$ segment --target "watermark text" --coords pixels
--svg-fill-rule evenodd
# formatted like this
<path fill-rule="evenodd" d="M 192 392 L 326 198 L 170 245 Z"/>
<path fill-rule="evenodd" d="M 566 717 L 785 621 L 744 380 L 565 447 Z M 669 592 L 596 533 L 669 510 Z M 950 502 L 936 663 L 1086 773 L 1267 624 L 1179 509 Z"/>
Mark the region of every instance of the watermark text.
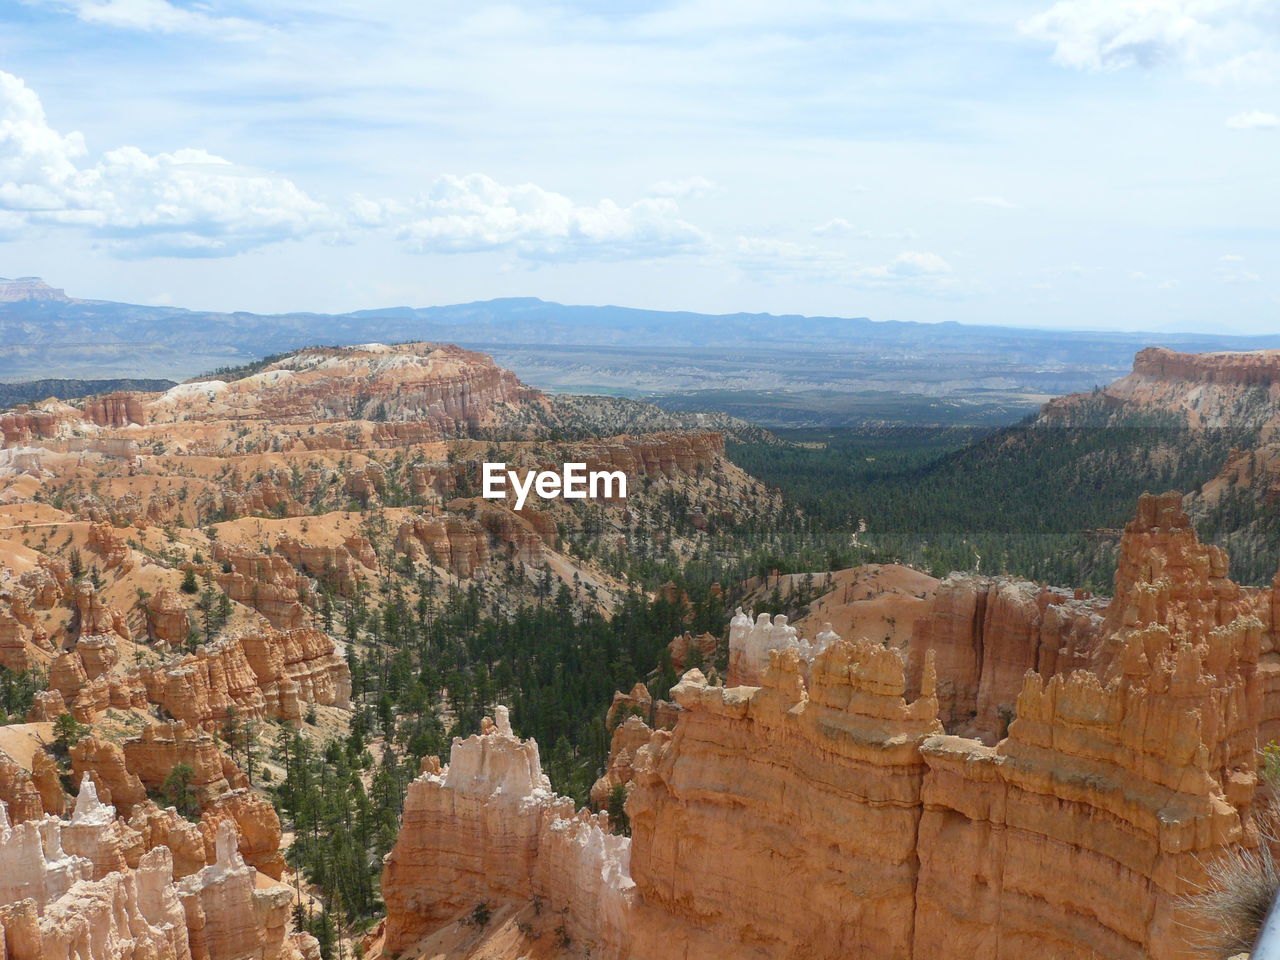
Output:
<path fill-rule="evenodd" d="M 506 499 L 509 492 L 515 493 L 515 509 L 522 509 L 531 492 L 543 499 L 625 499 L 627 495 L 627 477 L 623 471 L 588 471 L 585 463 L 563 463 L 560 472 L 552 470 L 526 471 L 522 476 L 519 471 L 508 470 L 506 462 L 484 462 L 482 475 L 483 479 L 482 496 L 487 499 Z"/>

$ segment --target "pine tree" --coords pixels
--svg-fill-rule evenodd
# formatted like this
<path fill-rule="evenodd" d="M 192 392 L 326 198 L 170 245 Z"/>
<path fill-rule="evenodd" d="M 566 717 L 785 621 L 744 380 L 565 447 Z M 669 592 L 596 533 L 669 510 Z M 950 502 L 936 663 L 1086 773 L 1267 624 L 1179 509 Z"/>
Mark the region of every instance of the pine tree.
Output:
<path fill-rule="evenodd" d="M 162 792 L 167 802 L 177 810 L 179 814 L 190 819 L 197 819 L 199 814 L 199 805 L 193 786 L 195 771 L 188 764 L 180 763 L 173 767 L 162 785 Z"/>
<path fill-rule="evenodd" d="M 628 816 L 624 809 L 624 805 L 627 798 L 627 792 L 624 784 L 618 783 L 612 789 L 607 800 L 607 809 L 609 816 L 609 821 L 612 832 L 630 837 L 631 830 Z"/>

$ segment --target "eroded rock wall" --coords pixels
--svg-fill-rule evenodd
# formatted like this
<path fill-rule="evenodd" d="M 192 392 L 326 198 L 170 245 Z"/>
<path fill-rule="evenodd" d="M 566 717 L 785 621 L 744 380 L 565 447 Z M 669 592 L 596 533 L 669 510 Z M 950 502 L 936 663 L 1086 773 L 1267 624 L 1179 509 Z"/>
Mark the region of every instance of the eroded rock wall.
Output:
<path fill-rule="evenodd" d="M 214 729 L 224 725 L 233 711 L 241 719 L 282 719 L 295 724 L 301 720 L 307 703 L 347 707 L 350 697 L 350 672 L 332 639 L 312 627 L 293 629 L 248 628 L 200 647 L 196 652 L 161 666 L 137 671 L 148 701 L 162 707 L 170 716 L 194 727 Z"/>
<path fill-rule="evenodd" d="M 632 837 L 604 840 L 604 819 L 576 816 L 548 793 L 534 745 L 498 731 L 455 743 L 451 766 L 429 770 L 411 789 L 400 839 L 387 864 L 388 950 L 397 952 L 481 902 L 524 903 L 536 897 L 557 905 L 574 937 L 599 957 L 678 956 L 686 960 L 786 960 L 793 957 L 916 960 L 953 955 L 1023 960 L 1051 957 L 1131 960 L 1188 960 L 1201 954 L 1183 899 L 1199 889 L 1215 856 L 1259 842 L 1253 814 L 1256 745 L 1265 707 L 1257 665 L 1267 624 L 1255 614 L 1259 597 L 1229 581 L 1222 551 L 1201 545 L 1174 497 L 1144 497 L 1125 534 L 1115 600 L 1101 609 L 1089 598 L 1003 581 L 954 585 L 967 597 L 951 649 L 964 650 L 976 624 L 1002 638 L 965 676 L 965 704 L 1002 703 L 1003 691 L 1020 674 L 1007 734 L 994 744 L 943 732 L 935 670 L 936 645 L 924 648 L 916 679 L 901 652 L 876 641 L 826 638 L 820 650 L 778 623 L 739 616 L 731 628 L 742 671 L 763 646 L 768 661 L 755 686 L 717 687 L 691 670 L 672 691 L 679 708 L 674 730 L 650 732 L 637 718 L 617 727 L 630 758 Z M 549 868 L 568 847 L 547 845 L 572 836 L 579 858 Z M 1079 639 L 1050 656 L 1046 637 Z M 1026 669 L 1026 657 L 1037 657 L 1050 676 Z"/>
<path fill-rule="evenodd" d="M 399 840 L 384 862 L 383 891 L 387 906 L 386 953 L 397 953 L 479 903 L 501 900 L 523 904 L 539 899 L 540 911 L 557 918 L 569 939 L 590 949 L 596 957 L 621 957 L 629 941 L 629 840 L 607 832 L 607 817 L 574 812 L 572 801 L 555 795 L 540 767 L 537 743 L 514 737 L 504 708 L 499 708 L 496 719 L 481 735 L 454 740 L 449 765 L 431 764 L 408 788 Z"/>
<path fill-rule="evenodd" d="M 314 940 L 286 932 L 291 890 L 284 886 L 258 886 L 255 872 L 236 852 L 236 830 L 229 821 L 217 826 L 215 861 L 174 882 L 174 852 L 164 843 L 148 844 L 141 833 L 117 819 L 115 809 L 99 800 L 90 778 L 85 778 L 70 822 L 51 815 L 12 826 L 0 807 L 0 931 L 7 956 L 16 960 L 299 960 L 314 953 Z"/>

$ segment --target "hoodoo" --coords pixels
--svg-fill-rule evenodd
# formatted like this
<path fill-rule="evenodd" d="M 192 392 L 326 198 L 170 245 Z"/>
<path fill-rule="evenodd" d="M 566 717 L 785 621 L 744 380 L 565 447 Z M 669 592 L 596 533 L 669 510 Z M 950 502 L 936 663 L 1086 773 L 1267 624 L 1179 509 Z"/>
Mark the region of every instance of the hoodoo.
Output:
<path fill-rule="evenodd" d="M 814 958 L 930 958 L 952 953 L 1017 960 L 1054 956 L 1186 960 L 1201 955 L 1186 898 L 1204 886 L 1206 866 L 1231 850 L 1256 846 L 1254 742 L 1267 713 L 1256 665 L 1275 634 L 1254 612 L 1272 599 L 1232 583 L 1221 550 L 1200 544 L 1175 496 L 1144 497 L 1124 536 L 1116 596 L 1104 609 L 1069 595 L 1027 596 L 1023 617 L 987 617 L 984 635 L 959 638 L 923 624 L 911 643 L 922 668 L 912 696 L 907 656 L 878 642 L 825 635 L 816 643 L 801 642 L 787 624 L 737 615 L 730 627 L 731 657 L 750 686 L 715 687 L 694 669 L 674 688 L 677 722 L 631 750 L 630 839 L 607 834 L 607 820 L 577 813 L 548 790 L 536 744 L 513 737 L 504 711 L 478 736 L 455 741 L 449 766 L 432 765 L 411 785 L 402 832 L 384 873 L 387 954 L 404 952 L 483 902 L 509 911 L 536 940 L 539 903 L 597 957 L 678 956 L 699 960 Z M 1020 678 L 1006 735 L 992 744 L 945 732 L 940 715 L 937 658 L 958 642 L 1000 646 L 1006 636 L 1027 638 L 1029 621 L 1075 638 L 1076 651 Z M 971 689 L 996 689 L 1009 682 L 983 668 Z M 1004 585 L 982 585 L 998 607 Z M 942 591 L 938 617 L 953 603 Z M 1045 616 L 1062 605 L 1071 616 Z"/>

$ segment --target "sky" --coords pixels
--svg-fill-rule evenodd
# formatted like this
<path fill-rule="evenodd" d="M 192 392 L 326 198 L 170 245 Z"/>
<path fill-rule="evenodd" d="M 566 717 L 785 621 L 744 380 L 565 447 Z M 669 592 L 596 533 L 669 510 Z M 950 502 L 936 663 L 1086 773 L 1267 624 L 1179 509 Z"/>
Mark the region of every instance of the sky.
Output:
<path fill-rule="evenodd" d="M 568 303 L 1124 330 L 1280 332 L 1280 4 L 1272 0 L 606 0 L 557 3 L 354 0 L 0 0 L 0 276 L 38 275 L 74 296 L 221 310 L 329 312 L 529 295 Z"/>

